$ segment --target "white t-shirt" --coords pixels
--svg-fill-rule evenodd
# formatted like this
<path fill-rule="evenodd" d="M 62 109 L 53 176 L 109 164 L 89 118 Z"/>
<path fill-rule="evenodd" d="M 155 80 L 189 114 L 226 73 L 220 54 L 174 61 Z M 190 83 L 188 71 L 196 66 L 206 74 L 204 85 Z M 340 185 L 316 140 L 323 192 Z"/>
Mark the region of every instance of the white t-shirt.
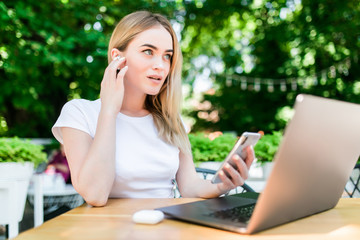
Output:
<path fill-rule="evenodd" d="M 164 198 L 173 197 L 173 182 L 179 166 L 179 148 L 169 144 L 160 139 L 151 114 L 143 117 L 132 117 L 119 113 L 116 120 L 116 178 L 109 197 L 114 198 Z M 60 127 L 71 127 L 82 131 L 88 134 L 93 138 L 95 134 L 101 105 L 100 99 L 92 101 L 81 99 L 74 99 L 65 104 L 58 119 L 52 129 L 55 138 L 61 143 L 63 143 Z"/>

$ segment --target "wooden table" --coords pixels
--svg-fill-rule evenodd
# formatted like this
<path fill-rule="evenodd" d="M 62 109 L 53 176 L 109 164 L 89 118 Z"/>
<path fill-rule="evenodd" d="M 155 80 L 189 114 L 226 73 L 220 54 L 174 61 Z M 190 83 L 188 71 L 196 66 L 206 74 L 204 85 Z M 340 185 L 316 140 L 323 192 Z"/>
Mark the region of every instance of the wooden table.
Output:
<path fill-rule="evenodd" d="M 131 219 L 133 213 L 139 210 L 146 209 L 153 209 L 159 207 L 199 200 L 200 199 L 181 198 L 179 199 L 110 199 L 106 207 L 97 208 L 89 206 L 85 204 L 51 220 L 36 228 L 27 231 L 20 234 L 16 239 L 32 239 L 36 240 L 61 239 L 126 239 L 130 240 L 143 239 L 169 240 L 174 239 L 207 239 L 250 239 L 254 240 L 259 239 L 289 240 L 294 239 L 312 239 L 316 240 L 327 239 L 339 239 L 343 240 L 356 239 L 360 239 L 360 199 L 353 199 L 343 198 L 335 208 L 319 214 L 264 231 L 254 235 L 241 235 L 230 232 L 169 219 L 166 219 L 162 222 L 156 225 L 145 225 L 133 223 Z"/>

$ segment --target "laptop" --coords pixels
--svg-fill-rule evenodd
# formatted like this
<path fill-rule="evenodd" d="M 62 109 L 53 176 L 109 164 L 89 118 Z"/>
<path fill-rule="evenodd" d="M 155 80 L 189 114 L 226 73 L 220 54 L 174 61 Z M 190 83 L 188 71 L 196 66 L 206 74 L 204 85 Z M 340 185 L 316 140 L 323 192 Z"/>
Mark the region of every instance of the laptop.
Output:
<path fill-rule="evenodd" d="M 190 203 L 157 208 L 167 215 L 176 219 L 244 234 L 252 234 L 279 225 L 334 208 L 343 193 L 345 185 L 360 155 L 360 105 L 351 103 L 308 95 L 301 94 L 296 97 L 295 108 L 295 114 L 285 130 L 283 139 L 275 156 L 273 169 L 267 181 L 265 188 L 261 194 L 251 192 L 198 201 Z"/>

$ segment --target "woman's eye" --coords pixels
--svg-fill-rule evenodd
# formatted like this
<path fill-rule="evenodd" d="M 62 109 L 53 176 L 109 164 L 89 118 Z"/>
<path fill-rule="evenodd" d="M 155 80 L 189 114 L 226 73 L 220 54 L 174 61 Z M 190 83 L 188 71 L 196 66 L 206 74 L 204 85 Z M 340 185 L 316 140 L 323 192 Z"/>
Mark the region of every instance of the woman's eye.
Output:
<path fill-rule="evenodd" d="M 170 60 L 172 56 L 171 54 L 167 54 L 163 57 L 167 60 Z"/>
<path fill-rule="evenodd" d="M 152 55 L 152 50 L 149 49 L 147 50 L 142 51 L 147 55 Z"/>

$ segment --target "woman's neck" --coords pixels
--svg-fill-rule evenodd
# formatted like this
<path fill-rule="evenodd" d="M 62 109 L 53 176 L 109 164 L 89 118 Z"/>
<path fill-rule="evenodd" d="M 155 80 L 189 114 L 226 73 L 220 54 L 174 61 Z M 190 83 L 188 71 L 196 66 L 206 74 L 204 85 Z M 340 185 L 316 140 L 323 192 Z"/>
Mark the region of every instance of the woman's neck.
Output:
<path fill-rule="evenodd" d="M 125 94 L 120 112 L 126 115 L 133 117 L 141 117 L 145 116 L 149 114 L 149 111 L 145 108 L 145 104 L 146 95 L 144 94 L 140 96 L 139 95 L 131 94 Z"/>

